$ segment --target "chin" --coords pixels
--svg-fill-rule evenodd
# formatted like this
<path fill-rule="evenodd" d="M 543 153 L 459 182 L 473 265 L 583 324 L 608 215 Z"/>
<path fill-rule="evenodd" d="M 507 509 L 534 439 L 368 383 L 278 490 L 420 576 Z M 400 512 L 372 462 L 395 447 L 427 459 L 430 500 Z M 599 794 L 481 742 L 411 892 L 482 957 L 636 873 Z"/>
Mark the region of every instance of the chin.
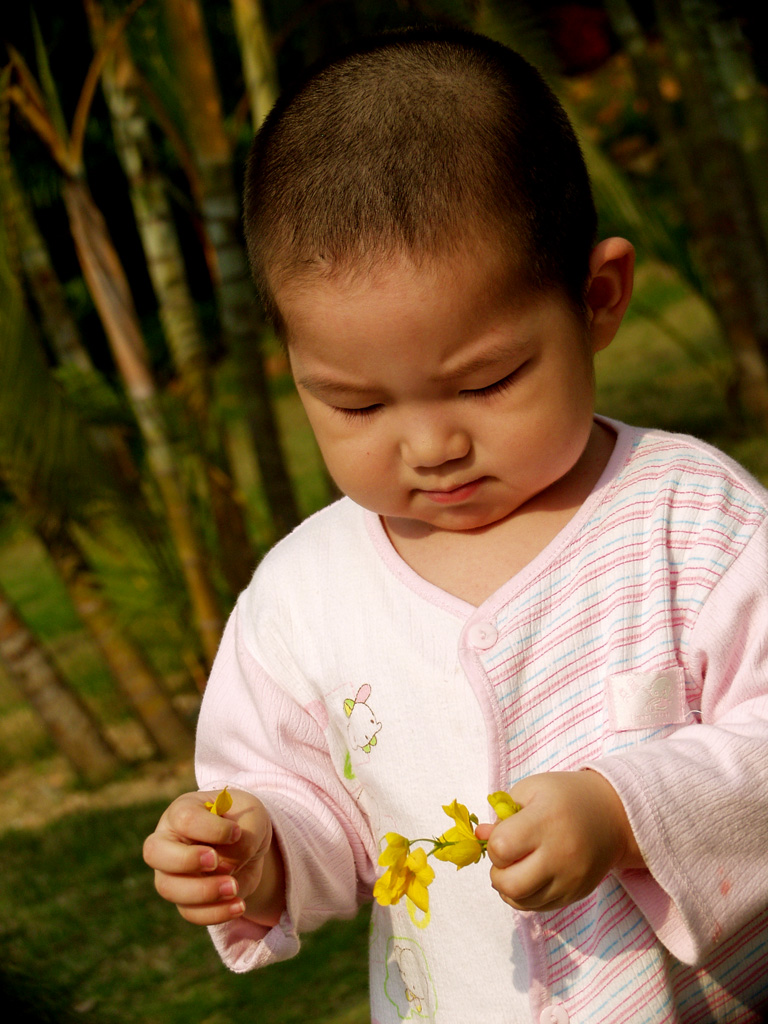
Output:
<path fill-rule="evenodd" d="M 427 521 L 433 529 L 440 529 L 452 532 L 466 532 L 490 527 L 506 518 L 504 514 L 483 513 L 464 511 L 456 509 L 453 513 L 438 517 L 434 517 Z"/>

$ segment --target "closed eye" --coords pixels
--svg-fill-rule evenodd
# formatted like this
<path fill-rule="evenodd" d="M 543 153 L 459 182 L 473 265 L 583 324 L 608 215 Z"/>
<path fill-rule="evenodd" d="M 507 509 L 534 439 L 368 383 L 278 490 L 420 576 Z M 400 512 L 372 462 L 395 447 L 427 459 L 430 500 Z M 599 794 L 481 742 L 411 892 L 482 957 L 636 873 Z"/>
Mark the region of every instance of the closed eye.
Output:
<path fill-rule="evenodd" d="M 380 402 L 372 405 L 360 408 L 351 408 L 335 406 L 330 407 L 335 411 L 340 414 L 346 419 L 350 421 L 360 422 L 368 419 L 374 416 L 383 406 Z"/>
<path fill-rule="evenodd" d="M 493 396 L 501 393 L 507 390 L 514 382 L 525 364 L 523 364 L 502 378 L 491 384 L 481 388 L 463 390 L 461 394 L 465 396 L 478 397 L 484 398 Z"/>

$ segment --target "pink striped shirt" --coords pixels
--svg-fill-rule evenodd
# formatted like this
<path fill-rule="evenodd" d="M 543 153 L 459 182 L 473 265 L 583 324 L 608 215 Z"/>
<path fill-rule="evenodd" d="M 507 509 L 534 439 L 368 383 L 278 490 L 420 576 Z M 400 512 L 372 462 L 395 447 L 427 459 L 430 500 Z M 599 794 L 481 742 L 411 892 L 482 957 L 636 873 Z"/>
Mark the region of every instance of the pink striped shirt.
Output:
<path fill-rule="evenodd" d="M 372 1018 L 378 1024 L 414 1019 L 460 1024 L 470 1021 L 642 1022 L 759 1021 L 768 999 L 768 493 L 723 454 L 693 439 L 611 423 L 618 436 L 611 460 L 587 502 L 545 550 L 477 609 L 419 578 L 394 552 L 376 516 L 345 499 L 308 520 L 266 557 L 230 619 L 204 701 L 198 735 L 198 777 L 201 789 L 231 784 L 258 793 L 270 809 L 288 868 L 288 912 L 270 932 L 246 920 L 212 929 L 214 941 L 231 969 L 245 970 L 297 953 L 300 935 L 331 917 L 350 916 L 371 893 L 380 838 L 387 830 L 413 836 L 439 834 L 449 823 L 439 808 L 456 797 L 487 821 L 486 794 L 531 773 L 591 766 L 608 778 L 622 798 L 649 870 L 609 875 L 587 899 L 550 913 L 520 914 L 500 903 L 481 864 L 456 873 L 450 865 L 437 865 L 428 925 L 404 905 L 374 909 L 370 949 Z"/>

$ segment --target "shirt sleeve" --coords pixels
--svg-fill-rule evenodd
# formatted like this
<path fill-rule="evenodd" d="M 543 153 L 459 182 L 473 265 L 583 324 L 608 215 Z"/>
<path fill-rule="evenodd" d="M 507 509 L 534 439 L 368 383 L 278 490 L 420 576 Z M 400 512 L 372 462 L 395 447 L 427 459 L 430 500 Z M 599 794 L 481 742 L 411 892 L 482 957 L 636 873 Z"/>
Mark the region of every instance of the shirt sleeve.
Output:
<path fill-rule="evenodd" d="M 697 965 L 722 941 L 739 930 L 768 907 L 768 857 L 765 850 L 768 833 L 768 524 L 764 524 L 711 592 L 698 617 L 685 658 L 687 670 L 702 687 L 701 722 L 685 726 L 668 737 L 589 764 L 615 787 L 622 799 L 648 870 L 622 872 L 620 880 L 668 949 L 682 962 Z"/>
<path fill-rule="evenodd" d="M 370 895 L 375 875 L 375 846 L 367 820 L 334 771 L 324 732 L 309 712 L 286 693 L 261 667 L 243 642 L 239 609 L 235 609 L 227 625 L 202 703 L 197 733 L 196 768 L 199 789 L 238 788 L 257 795 L 268 809 L 285 864 L 287 885 L 287 910 L 277 925 L 270 929 L 243 918 L 209 929 L 217 950 L 228 967 L 240 973 L 297 954 L 300 934 L 318 927 L 330 918 L 351 917 Z"/>

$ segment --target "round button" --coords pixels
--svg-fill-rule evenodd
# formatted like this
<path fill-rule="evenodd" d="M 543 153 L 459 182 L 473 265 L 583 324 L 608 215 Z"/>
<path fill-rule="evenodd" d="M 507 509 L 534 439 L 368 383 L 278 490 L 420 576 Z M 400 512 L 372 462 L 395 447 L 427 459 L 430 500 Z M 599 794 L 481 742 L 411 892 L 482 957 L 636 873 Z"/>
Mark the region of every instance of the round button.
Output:
<path fill-rule="evenodd" d="M 563 1004 L 557 1003 L 551 1005 L 543 1010 L 539 1018 L 540 1024 L 568 1024 L 569 1020 L 569 1016 L 567 1011 Z"/>
<path fill-rule="evenodd" d="M 486 650 L 492 647 L 498 638 L 498 633 L 494 625 L 487 621 L 478 621 L 470 625 L 467 632 L 467 640 L 472 646 L 482 650 Z"/>

